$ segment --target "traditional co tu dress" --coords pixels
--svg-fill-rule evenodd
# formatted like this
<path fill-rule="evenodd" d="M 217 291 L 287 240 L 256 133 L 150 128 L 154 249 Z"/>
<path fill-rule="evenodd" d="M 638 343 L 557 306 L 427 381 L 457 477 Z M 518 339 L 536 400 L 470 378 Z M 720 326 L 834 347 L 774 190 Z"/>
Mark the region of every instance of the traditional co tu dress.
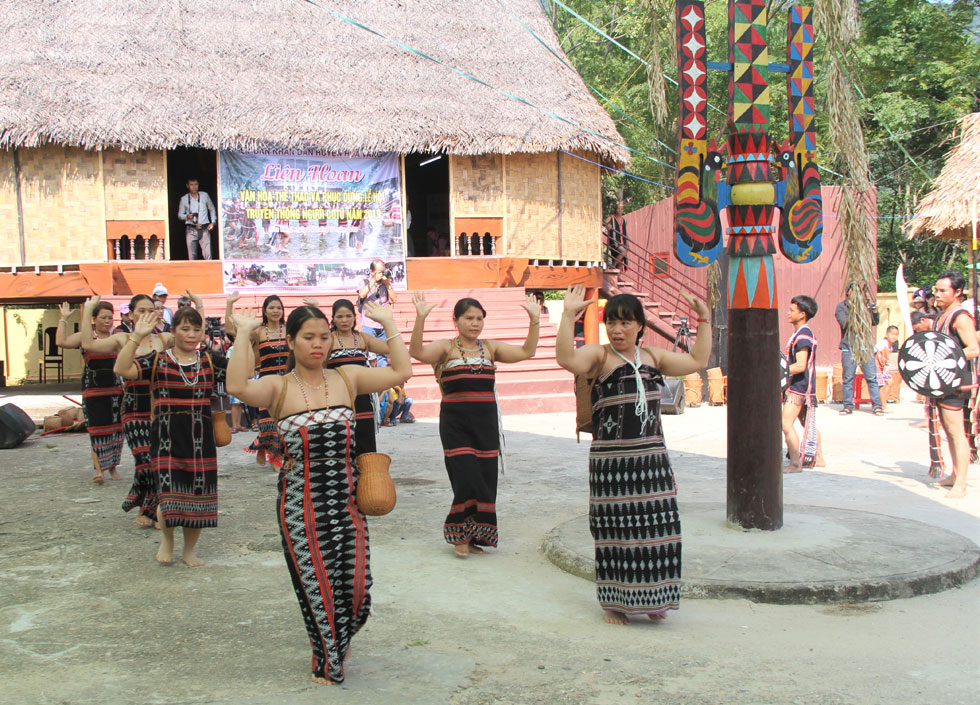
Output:
<path fill-rule="evenodd" d="M 82 378 L 82 409 L 93 452 L 98 460 L 100 471 L 105 472 L 113 470 L 121 461 L 123 434 L 121 410 L 123 392 L 122 381 L 113 371 L 116 358 L 116 353 L 97 353 L 83 350 L 84 368 Z"/>
<path fill-rule="evenodd" d="M 285 557 L 313 651 L 312 672 L 315 677 L 326 677 L 336 683 L 344 681 L 343 663 L 353 635 L 367 622 L 370 610 L 370 590 L 372 583 L 369 565 L 368 527 L 365 517 L 356 506 L 354 491 L 359 477 L 353 460 L 353 438 L 354 414 L 349 407 L 337 406 L 296 413 L 280 419 L 278 425 L 288 458 L 279 476 L 278 517 Z"/>
<path fill-rule="evenodd" d="M 444 535 L 447 542 L 454 545 L 472 544 L 495 547 L 499 544 L 495 503 L 496 499 L 498 461 L 500 454 L 499 419 L 495 390 L 495 368 L 493 362 L 478 356 L 449 360 L 441 371 L 442 396 L 439 425 L 446 467 L 454 494 L 453 503 L 444 524 Z"/>
<path fill-rule="evenodd" d="M 216 383 L 224 383 L 228 359 L 219 353 L 199 352 L 196 362 L 186 365 L 179 364 L 171 350 L 163 353 L 153 353 L 135 358 L 142 378 L 150 381 L 151 400 L 150 453 L 159 507 L 167 527 L 208 528 L 217 526 L 217 458 L 211 415 L 211 399 Z"/>
<path fill-rule="evenodd" d="M 664 379 L 654 367 L 642 363 L 638 368 L 647 404 L 648 418 L 645 426 L 636 412 L 637 380 L 631 364 L 624 364 L 599 377 L 592 391 L 593 441 L 590 448 L 589 473 L 590 497 L 589 524 L 595 543 L 595 567 L 598 600 L 603 609 L 626 614 L 649 614 L 679 607 L 681 579 L 681 532 L 674 479 L 663 437 L 660 410 L 660 388 Z"/>
<path fill-rule="evenodd" d="M 376 416 L 377 394 L 358 394 L 354 402 L 355 427 L 354 435 L 355 455 L 377 451 L 376 436 Z M 367 350 L 361 333 L 356 333 L 360 336 L 363 349 L 358 347 L 350 348 L 344 347 L 338 336 L 334 334 L 335 346 L 325 364 L 326 368 L 332 369 L 345 365 L 353 365 L 368 366 Z"/>
<path fill-rule="evenodd" d="M 259 408 L 257 421 L 258 435 L 249 447 L 244 450 L 250 453 L 264 451 L 269 462 L 276 467 L 280 466 L 283 461 L 283 448 L 275 422 L 268 410 Z M 289 354 L 289 350 L 284 338 L 280 339 L 270 339 L 268 329 L 266 327 L 266 339 L 258 343 L 259 367 L 258 377 L 284 374 Z"/>
<path fill-rule="evenodd" d="M 156 520 L 156 488 L 150 449 L 151 412 L 150 385 L 149 379 L 141 378 L 134 380 L 125 380 L 122 413 L 122 424 L 125 437 L 133 456 L 135 468 L 132 486 L 121 506 L 126 513 L 135 507 L 141 507 L 141 514 Z"/>

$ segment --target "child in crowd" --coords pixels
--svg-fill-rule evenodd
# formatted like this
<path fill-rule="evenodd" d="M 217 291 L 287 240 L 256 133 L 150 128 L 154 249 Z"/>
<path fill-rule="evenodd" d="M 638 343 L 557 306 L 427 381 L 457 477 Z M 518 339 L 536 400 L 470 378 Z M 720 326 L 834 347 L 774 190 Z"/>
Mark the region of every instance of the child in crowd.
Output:
<path fill-rule="evenodd" d="M 894 325 L 890 325 L 886 330 L 885 337 L 875 345 L 874 352 L 877 370 L 877 379 L 883 402 L 894 403 L 898 402 L 899 385 L 892 384 L 893 376 L 888 369 L 888 365 L 890 354 L 897 350 L 897 343 L 900 329 Z"/>

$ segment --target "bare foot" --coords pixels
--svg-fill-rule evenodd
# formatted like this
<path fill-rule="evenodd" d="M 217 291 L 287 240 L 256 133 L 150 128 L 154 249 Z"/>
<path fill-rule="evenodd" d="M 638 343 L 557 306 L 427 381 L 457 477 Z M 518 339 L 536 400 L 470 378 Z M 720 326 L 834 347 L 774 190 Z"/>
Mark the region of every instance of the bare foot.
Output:
<path fill-rule="evenodd" d="M 256 463 L 261 466 L 265 466 L 267 464 L 266 453 L 264 450 L 258 450 L 256 454 Z"/>
<path fill-rule="evenodd" d="M 334 685 L 334 682 L 328 678 L 322 677 L 318 677 L 314 675 L 312 677 L 312 682 L 319 684 L 326 685 Z"/>
<path fill-rule="evenodd" d="M 163 565 L 172 565 L 173 561 L 173 539 L 172 535 L 168 537 L 166 533 L 164 533 L 161 538 L 160 546 L 156 555 L 157 562 Z"/>
<path fill-rule="evenodd" d="M 610 624 L 619 625 L 630 625 L 630 620 L 626 615 L 622 613 L 610 610 L 605 610 L 604 615 L 605 621 Z"/>
<path fill-rule="evenodd" d="M 120 480 L 122 479 L 118 472 L 116 468 L 109 469 L 110 477 L 113 480 Z"/>
<path fill-rule="evenodd" d="M 193 553 L 189 554 L 185 552 L 182 557 L 183 562 L 189 567 L 200 567 L 205 565 L 205 562 Z"/>
<path fill-rule="evenodd" d="M 946 499 L 954 499 L 965 498 L 966 494 L 966 487 L 962 485 L 953 485 L 950 490 L 944 497 Z"/>
<path fill-rule="evenodd" d="M 665 610 L 660 612 L 648 613 L 648 617 L 650 621 L 656 624 L 661 624 L 665 622 L 667 618 L 667 614 Z"/>
<path fill-rule="evenodd" d="M 453 549 L 454 553 L 458 558 L 464 559 L 469 558 L 470 548 L 468 544 L 462 544 L 460 545 L 455 545 Z"/>
<path fill-rule="evenodd" d="M 155 522 L 150 518 L 143 515 L 138 515 L 135 521 L 138 526 L 146 528 L 152 527 Z"/>
<path fill-rule="evenodd" d="M 818 456 L 816 460 L 816 467 L 826 467 L 826 462 L 824 458 L 819 456 Z"/>
<path fill-rule="evenodd" d="M 102 471 L 97 471 L 92 478 L 92 482 L 98 484 L 104 484 L 105 479 Z"/>
<path fill-rule="evenodd" d="M 955 485 L 955 474 L 952 473 L 939 480 L 936 484 L 937 486 L 951 488 Z"/>
<path fill-rule="evenodd" d="M 797 464 L 792 463 L 788 463 L 783 466 L 782 472 L 785 474 L 798 473 L 802 472 L 802 466 Z"/>
<path fill-rule="evenodd" d="M 484 554 L 485 552 L 481 547 L 473 543 L 469 543 L 469 551 L 474 554 Z"/>

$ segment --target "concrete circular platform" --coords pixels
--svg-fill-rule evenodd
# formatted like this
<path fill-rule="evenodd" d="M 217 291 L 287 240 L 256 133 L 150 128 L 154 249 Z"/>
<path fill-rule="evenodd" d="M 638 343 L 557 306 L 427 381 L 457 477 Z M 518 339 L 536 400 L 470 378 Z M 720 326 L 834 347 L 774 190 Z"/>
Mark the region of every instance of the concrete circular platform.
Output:
<path fill-rule="evenodd" d="M 915 521 L 868 512 L 793 504 L 784 507 L 784 527 L 776 532 L 745 530 L 728 525 L 723 503 L 690 503 L 681 505 L 683 594 L 690 597 L 745 598 L 758 602 L 792 604 L 881 601 L 937 592 L 971 581 L 980 571 L 980 547 L 959 534 Z M 594 580 L 594 549 L 587 516 L 580 516 L 553 528 L 543 543 L 543 551 L 556 566 L 588 580 Z"/>

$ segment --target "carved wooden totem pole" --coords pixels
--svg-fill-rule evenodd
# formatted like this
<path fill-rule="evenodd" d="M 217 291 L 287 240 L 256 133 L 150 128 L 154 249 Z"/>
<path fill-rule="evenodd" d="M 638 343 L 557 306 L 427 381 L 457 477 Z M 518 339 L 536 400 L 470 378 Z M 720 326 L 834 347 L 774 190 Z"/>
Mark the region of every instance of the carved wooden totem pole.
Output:
<path fill-rule="evenodd" d="M 727 252 L 728 310 L 728 414 L 727 513 L 729 521 L 746 528 L 774 530 L 782 527 L 782 487 L 779 310 L 776 294 L 773 259 L 776 249 L 774 210 L 780 208 L 779 250 L 798 264 L 814 261 L 821 252 L 822 209 L 814 124 L 811 6 L 791 7 L 789 17 L 788 64 L 769 64 L 767 40 L 767 13 L 765 0 L 729 2 L 728 63 L 707 62 L 704 2 L 700 0 L 677 0 L 677 39 L 680 105 L 678 159 L 675 200 L 675 254 L 684 265 L 703 268 Z M 707 72 L 710 68 L 729 72 L 728 130 L 727 156 L 707 135 Z M 769 71 L 787 72 L 791 140 L 773 152 L 769 131 Z M 723 242 L 720 212 L 724 207 L 727 217 L 727 248 Z M 720 180 L 725 167 L 728 178 Z"/>

